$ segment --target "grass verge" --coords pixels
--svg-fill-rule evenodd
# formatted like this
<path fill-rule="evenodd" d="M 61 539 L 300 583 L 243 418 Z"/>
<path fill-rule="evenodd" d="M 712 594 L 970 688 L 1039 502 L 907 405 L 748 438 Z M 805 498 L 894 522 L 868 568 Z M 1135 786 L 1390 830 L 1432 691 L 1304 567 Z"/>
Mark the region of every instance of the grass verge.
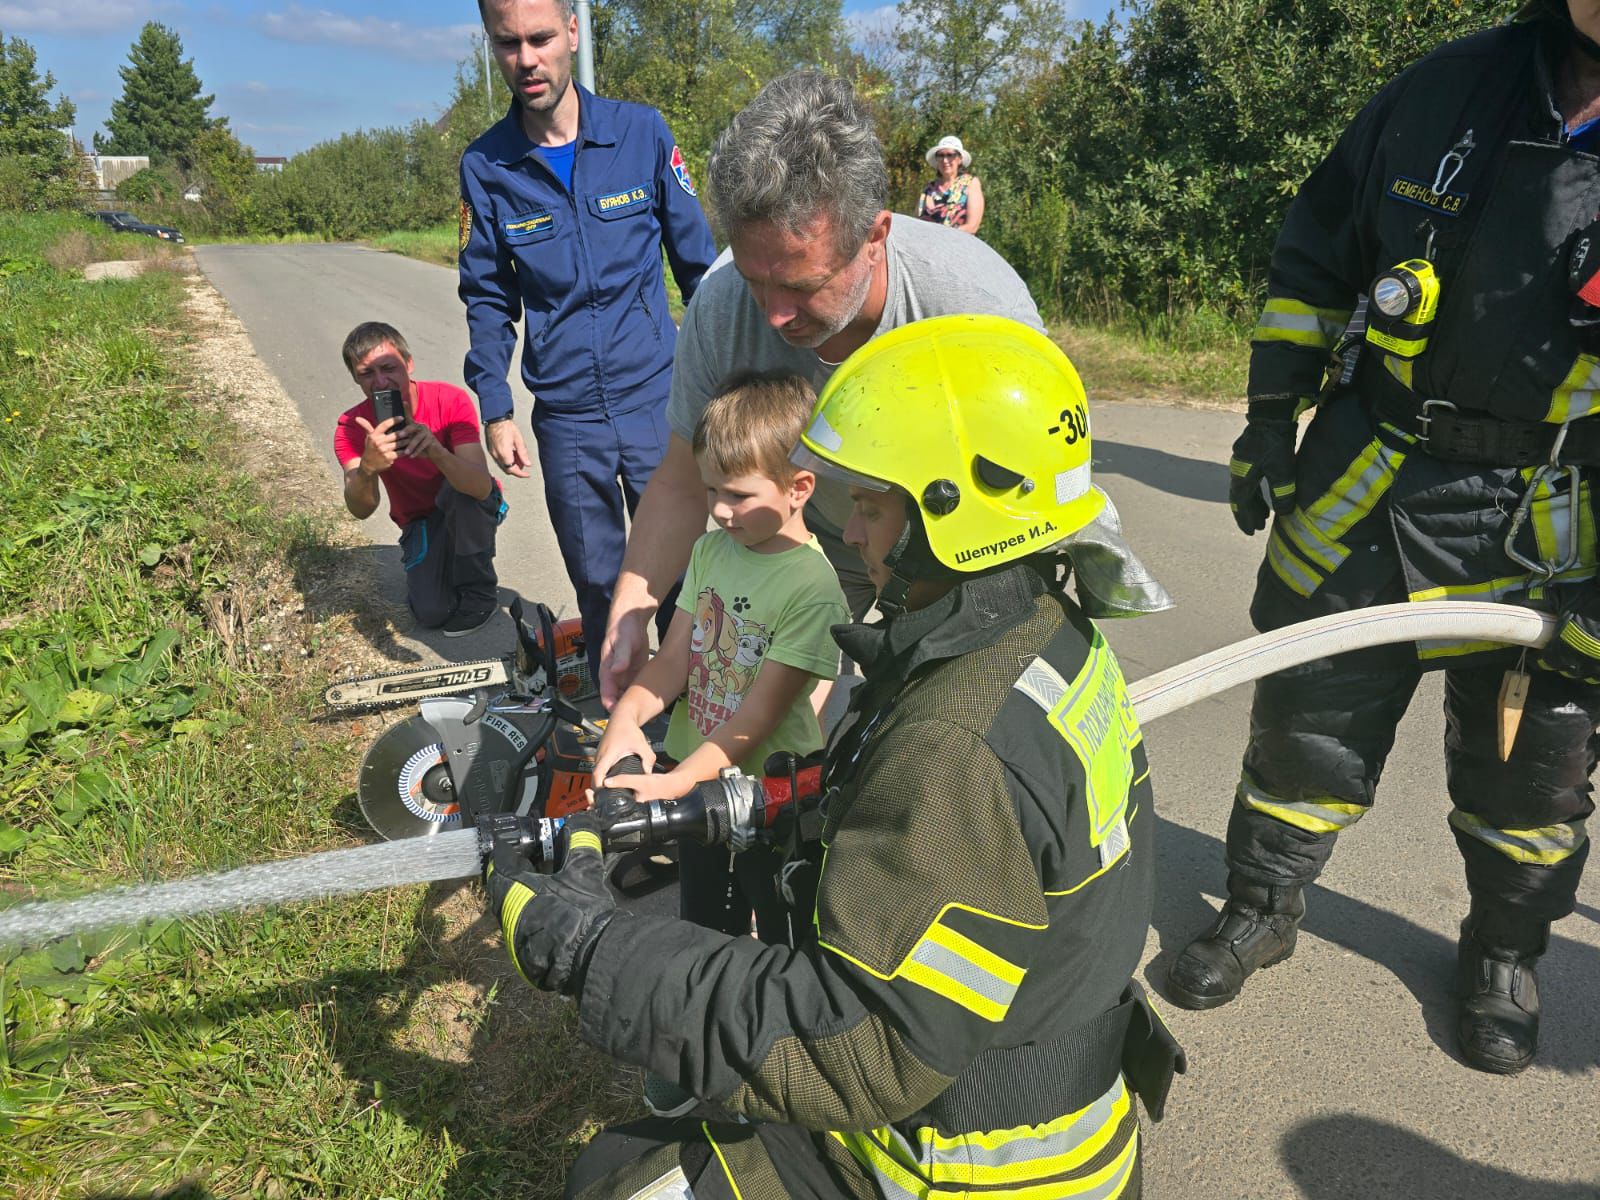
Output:
<path fill-rule="evenodd" d="M 372 727 L 308 719 L 342 629 L 319 618 L 311 586 L 338 557 L 323 527 L 282 513 L 227 449 L 244 443 L 191 372 L 178 269 L 94 284 L 80 277 L 85 254 L 117 257 L 121 247 L 94 238 L 84 251 L 77 219 L 0 215 L 0 370 L 9 383 L 0 428 L 0 905 L 295 856 L 365 840 L 349 786 Z M 606 1061 L 576 1041 L 571 1005 L 537 995 L 515 978 L 472 893 L 437 884 L 68 938 L 44 950 L 0 959 L 0 1194 L 24 1200 L 92 1195 L 510 1197 L 559 1195 L 565 1163 L 595 1127 L 629 1113 L 634 1092 Z"/>
<path fill-rule="evenodd" d="M 401 254 L 424 261 L 453 268 L 457 266 L 458 232 L 456 225 L 444 224 L 422 230 L 393 232 L 368 239 L 368 243 L 375 248 Z"/>
<path fill-rule="evenodd" d="M 1060 322 L 1052 328 L 1052 334 L 1073 361 L 1092 400 L 1143 401 L 1198 407 L 1243 407 L 1249 356 L 1249 330 L 1224 316 L 1203 312 L 1139 320 L 1120 319 L 1103 322 Z"/>

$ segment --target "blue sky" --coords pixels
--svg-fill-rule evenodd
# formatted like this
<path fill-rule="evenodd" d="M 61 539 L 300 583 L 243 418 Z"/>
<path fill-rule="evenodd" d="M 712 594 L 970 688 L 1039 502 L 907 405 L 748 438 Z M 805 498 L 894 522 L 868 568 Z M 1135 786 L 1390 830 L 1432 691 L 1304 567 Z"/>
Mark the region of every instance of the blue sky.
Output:
<path fill-rule="evenodd" d="M 77 134 L 87 145 L 122 89 L 118 71 L 145 20 L 157 20 L 177 31 L 207 93 L 216 94 L 212 114 L 228 117 L 235 132 L 260 155 L 289 155 L 350 130 L 407 124 L 418 118 L 436 118 L 450 94 L 456 63 L 471 52 L 478 25 L 475 0 L 236 0 L 0 0 L 0 35 L 25 38 L 38 53 L 40 71 L 53 73 L 59 90 L 78 106 Z M 858 29 L 869 29 L 893 14 L 894 5 L 871 0 L 845 0 L 844 13 Z M 1071 16 L 1102 18 L 1116 0 L 1063 0 Z"/>

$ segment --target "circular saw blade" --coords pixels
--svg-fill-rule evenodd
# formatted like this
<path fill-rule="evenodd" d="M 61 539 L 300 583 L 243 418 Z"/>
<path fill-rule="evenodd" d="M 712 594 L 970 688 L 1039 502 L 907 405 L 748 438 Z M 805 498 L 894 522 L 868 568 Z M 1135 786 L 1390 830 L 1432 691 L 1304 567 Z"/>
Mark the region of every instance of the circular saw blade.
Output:
<path fill-rule="evenodd" d="M 372 829 L 387 840 L 433 835 L 461 828 L 460 811 L 443 748 L 433 727 L 419 714 L 386 729 L 369 748 L 361 764 L 358 786 L 359 807 Z"/>

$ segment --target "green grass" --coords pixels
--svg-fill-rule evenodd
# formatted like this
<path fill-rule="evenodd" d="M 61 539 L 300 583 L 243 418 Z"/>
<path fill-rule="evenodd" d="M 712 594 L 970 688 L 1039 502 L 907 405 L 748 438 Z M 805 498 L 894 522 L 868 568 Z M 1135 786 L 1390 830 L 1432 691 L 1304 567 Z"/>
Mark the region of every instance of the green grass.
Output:
<path fill-rule="evenodd" d="M 443 224 L 422 230 L 392 232 L 367 239 L 369 244 L 378 249 L 401 254 L 427 262 L 452 267 L 457 266 L 458 242 L 458 230 L 455 224 Z"/>
<path fill-rule="evenodd" d="M 1073 361 L 1092 400 L 1152 401 L 1206 406 L 1243 404 L 1249 356 L 1249 328 L 1219 314 L 1200 312 L 1143 319 L 1120 318 L 1097 322 L 1066 321 L 1053 326 L 1052 333 Z"/>
<path fill-rule="evenodd" d="M 350 794 L 357 763 L 375 728 L 309 720 L 322 679 L 314 653 L 339 631 L 296 612 L 300 581 L 327 569 L 338 556 L 314 522 L 280 516 L 227 450 L 240 442 L 215 404 L 198 395 L 185 363 L 181 276 L 159 270 L 125 282 L 84 283 L 77 219 L 0 216 L 0 377 L 7 381 L 0 431 L 0 905 L 288 857 L 365 840 Z M 187 1186 L 192 1196 L 510 1197 L 559 1195 L 564 1165 L 595 1126 L 628 1113 L 634 1093 L 608 1063 L 576 1041 L 571 1005 L 538 996 L 518 980 L 484 990 L 489 978 L 509 972 L 497 934 L 472 921 L 477 899 L 414 886 L 360 897 L 74 937 L 0 965 L 0 1194 L 23 1199 L 150 1193 Z M 95 238 L 92 253 L 121 250 Z"/>

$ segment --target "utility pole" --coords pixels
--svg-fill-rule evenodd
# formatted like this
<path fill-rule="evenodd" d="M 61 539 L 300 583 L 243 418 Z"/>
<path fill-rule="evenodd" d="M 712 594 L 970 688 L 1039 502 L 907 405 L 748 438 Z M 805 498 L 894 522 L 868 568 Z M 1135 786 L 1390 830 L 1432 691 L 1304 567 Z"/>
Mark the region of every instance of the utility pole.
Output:
<path fill-rule="evenodd" d="M 579 83 L 592 92 L 595 90 L 592 38 L 592 0 L 575 0 L 579 40 L 577 71 Z"/>
<path fill-rule="evenodd" d="M 495 119 L 492 95 L 492 82 L 489 41 L 486 31 L 482 38 L 483 62 L 483 71 L 486 106 L 486 118 L 492 125 Z"/>

